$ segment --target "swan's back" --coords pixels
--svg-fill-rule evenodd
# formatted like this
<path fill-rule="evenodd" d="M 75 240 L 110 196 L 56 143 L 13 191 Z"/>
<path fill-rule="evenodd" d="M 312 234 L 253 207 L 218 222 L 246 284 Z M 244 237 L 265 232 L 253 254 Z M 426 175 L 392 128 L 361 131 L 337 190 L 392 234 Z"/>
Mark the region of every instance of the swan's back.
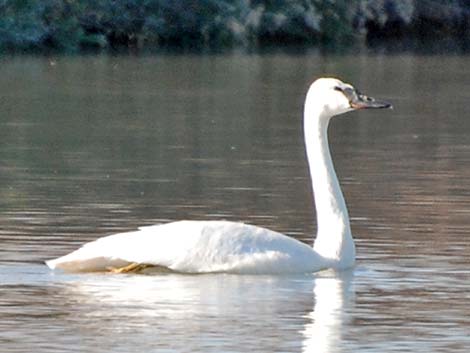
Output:
<path fill-rule="evenodd" d="M 287 273 L 314 272 L 326 267 L 325 262 L 311 247 L 292 238 L 264 228 L 238 223 L 223 221 L 180 221 L 166 224 L 144 227 L 134 232 L 122 233 L 98 239 L 63 257 L 47 262 L 49 267 L 75 272 L 102 271 L 132 263 L 160 266 L 179 272 L 197 273 L 216 272 L 243 273 Z"/>

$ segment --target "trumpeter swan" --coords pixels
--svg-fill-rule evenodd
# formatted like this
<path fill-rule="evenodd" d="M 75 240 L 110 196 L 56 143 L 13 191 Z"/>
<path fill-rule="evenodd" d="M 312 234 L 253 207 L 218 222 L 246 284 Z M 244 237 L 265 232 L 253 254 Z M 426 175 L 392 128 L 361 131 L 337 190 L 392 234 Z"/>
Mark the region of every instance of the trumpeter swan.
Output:
<path fill-rule="evenodd" d="M 235 273 L 276 274 L 315 272 L 326 268 L 345 269 L 353 266 L 355 261 L 355 246 L 351 233 L 347 209 L 333 165 L 328 145 L 327 128 L 331 117 L 354 110 L 370 108 L 387 108 L 392 106 L 388 103 L 379 101 L 361 94 L 352 86 L 334 78 L 321 78 L 311 84 L 306 97 L 304 109 L 304 135 L 316 209 L 318 231 L 313 248 L 292 238 L 267 229 L 246 224 L 224 221 L 183 221 L 144 227 L 136 231 L 111 235 L 86 244 L 77 250 L 65 256 L 45 262 L 52 269 L 60 269 L 71 272 L 104 271 L 114 269 L 123 272 L 134 270 L 143 266 L 156 266 L 179 272 L 192 273 L 222 272 Z"/>

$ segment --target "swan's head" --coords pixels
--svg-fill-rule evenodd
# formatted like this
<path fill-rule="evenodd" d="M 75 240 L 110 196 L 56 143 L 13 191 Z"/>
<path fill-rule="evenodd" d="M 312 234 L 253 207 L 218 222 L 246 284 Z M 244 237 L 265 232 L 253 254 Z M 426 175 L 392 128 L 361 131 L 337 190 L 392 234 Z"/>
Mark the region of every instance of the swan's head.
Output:
<path fill-rule="evenodd" d="M 306 108 L 310 106 L 315 108 L 318 115 L 325 117 L 330 117 L 355 110 L 364 109 L 376 109 L 391 108 L 392 104 L 382 101 L 376 100 L 361 93 L 351 85 L 334 78 L 320 78 L 313 82 L 309 89 L 306 100 Z"/>

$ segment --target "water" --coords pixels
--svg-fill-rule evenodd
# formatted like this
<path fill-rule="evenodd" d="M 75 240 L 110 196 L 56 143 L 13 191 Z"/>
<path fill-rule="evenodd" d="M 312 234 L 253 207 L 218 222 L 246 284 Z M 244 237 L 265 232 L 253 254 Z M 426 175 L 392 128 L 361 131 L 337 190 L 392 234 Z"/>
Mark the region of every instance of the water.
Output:
<path fill-rule="evenodd" d="M 216 56 L 100 57 L 1 58 L 0 102 L 0 352 L 10 352 L 467 352 L 470 346 L 469 205 L 470 120 L 468 114 L 469 57 L 463 56 L 368 55 L 336 56 L 274 54 L 257 56 L 233 54 Z M 303 97 L 312 78 L 325 75 L 341 76 L 370 95 L 392 100 L 396 110 L 353 113 L 333 120 L 330 127 L 331 150 L 349 208 L 359 261 L 354 271 L 295 276 L 163 275 L 158 276 L 89 274 L 71 275 L 49 272 L 43 261 L 66 253 L 95 238 L 139 226 L 181 219 L 226 219 L 266 226 L 311 244 L 315 233 L 314 212 L 303 148 L 301 120 Z"/>

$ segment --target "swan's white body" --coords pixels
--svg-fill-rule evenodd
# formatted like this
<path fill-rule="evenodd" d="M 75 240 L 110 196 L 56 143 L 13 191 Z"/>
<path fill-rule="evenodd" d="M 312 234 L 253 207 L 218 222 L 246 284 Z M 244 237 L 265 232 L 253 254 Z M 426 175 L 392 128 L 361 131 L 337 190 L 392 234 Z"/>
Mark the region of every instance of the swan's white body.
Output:
<path fill-rule="evenodd" d="M 79 249 L 67 255 L 47 262 L 49 268 L 75 272 L 102 271 L 134 263 L 161 266 L 178 272 L 195 273 L 217 272 L 259 274 L 305 273 L 317 271 L 328 268 L 345 269 L 353 266 L 355 261 L 355 247 L 351 233 L 346 205 L 333 166 L 328 146 L 327 127 L 331 117 L 355 109 L 372 107 L 383 108 L 390 105 L 366 106 L 365 98 L 370 99 L 357 93 L 351 86 L 333 78 L 323 78 L 316 81 L 311 85 L 305 102 L 304 125 L 305 141 L 316 205 L 318 230 L 316 240 L 313 248 L 292 238 L 264 228 L 238 223 L 222 221 L 183 221 L 140 228 L 138 231 L 111 235 L 86 244 Z"/>
<path fill-rule="evenodd" d="M 93 271 L 124 266 L 130 263 L 155 264 L 175 271 L 191 273 L 222 272 L 259 274 L 260 273 L 284 273 L 307 272 L 324 268 L 322 258 L 307 245 L 287 236 L 259 227 L 239 223 L 222 221 L 180 221 L 166 224 L 144 227 L 135 232 L 123 233 L 101 238 L 84 246 L 70 254 L 47 263 L 52 268 L 60 268 L 67 271 Z"/>

